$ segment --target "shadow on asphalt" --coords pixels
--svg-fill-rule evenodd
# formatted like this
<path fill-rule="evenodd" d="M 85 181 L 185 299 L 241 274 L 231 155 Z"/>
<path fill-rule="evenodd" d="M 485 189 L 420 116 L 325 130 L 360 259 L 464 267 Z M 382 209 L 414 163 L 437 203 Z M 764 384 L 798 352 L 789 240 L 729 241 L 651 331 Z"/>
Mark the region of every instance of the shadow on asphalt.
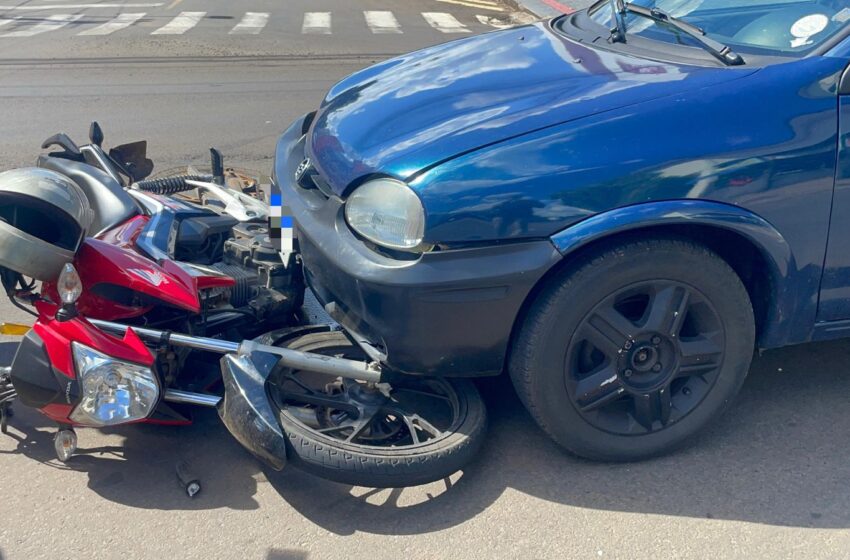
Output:
<path fill-rule="evenodd" d="M 367 490 L 326 482 L 290 468 L 281 473 L 266 472 L 228 436 L 212 411 L 203 411 L 192 427 L 129 426 L 114 432 L 125 437 L 123 445 L 89 450 L 64 466 L 53 460 L 52 427 L 41 415 L 17 405 L 12 424 L 20 439 L 12 453 L 21 453 L 35 461 L 88 473 L 89 487 L 103 498 L 136 507 L 160 509 L 258 508 L 254 496 L 260 484 L 268 484 L 299 513 L 333 533 L 420 534 L 458 525 L 487 509 L 508 489 L 560 504 L 591 509 L 734 520 L 785 526 L 835 528 L 850 528 L 850 420 L 850 342 L 830 342 L 773 351 L 756 360 L 742 393 L 728 413 L 687 449 L 659 459 L 633 464 L 598 464 L 577 459 L 560 450 L 533 424 L 504 379 L 481 383 L 491 414 L 491 430 L 480 457 L 456 480 L 423 488 L 396 490 Z M 177 488 L 174 466 L 180 458 L 191 459 L 204 484 L 204 492 L 192 501 Z M 0 357 L 10 356 L 8 346 L 0 343 Z M 270 557 L 289 558 L 288 550 Z"/>

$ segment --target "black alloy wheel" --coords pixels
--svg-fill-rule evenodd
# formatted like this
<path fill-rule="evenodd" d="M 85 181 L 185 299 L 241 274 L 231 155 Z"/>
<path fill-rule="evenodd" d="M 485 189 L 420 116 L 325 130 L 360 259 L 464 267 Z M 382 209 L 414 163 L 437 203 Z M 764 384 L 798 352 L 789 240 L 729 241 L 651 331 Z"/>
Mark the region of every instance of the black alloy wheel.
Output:
<path fill-rule="evenodd" d="M 748 292 L 735 271 L 719 255 L 693 241 L 671 237 L 649 238 L 604 243 L 549 278 L 530 308 L 512 344 L 509 369 L 518 394 L 539 425 L 564 447 L 576 454 L 598 460 L 637 460 L 665 453 L 685 443 L 726 408 L 740 388 L 750 367 L 755 341 L 754 315 Z"/>
<path fill-rule="evenodd" d="M 607 298 L 584 318 L 571 341 L 565 366 L 565 381 L 568 392 L 584 418 L 591 424 L 614 434 L 634 435 L 661 430 L 685 417 L 700 403 L 714 385 L 723 363 L 725 334 L 723 324 L 715 308 L 701 292 L 692 286 L 667 280 L 654 280 L 626 287 Z"/>

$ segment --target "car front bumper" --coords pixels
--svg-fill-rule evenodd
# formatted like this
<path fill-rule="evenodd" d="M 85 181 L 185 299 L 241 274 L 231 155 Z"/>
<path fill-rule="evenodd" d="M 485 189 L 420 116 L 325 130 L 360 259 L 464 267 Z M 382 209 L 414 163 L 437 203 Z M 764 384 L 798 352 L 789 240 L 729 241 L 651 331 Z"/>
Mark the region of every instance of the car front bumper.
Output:
<path fill-rule="evenodd" d="M 318 189 L 304 189 L 294 181 L 297 166 L 304 160 L 304 121 L 300 118 L 284 134 L 277 144 L 272 191 L 280 193 L 283 205 L 291 209 L 299 248 L 308 284 L 331 317 L 346 329 L 371 356 L 392 370 L 400 373 L 457 376 L 495 375 L 502 371 L 514 323 L 533 287 L 561 257 L 549 239 L 426 253 L 413 260 L 398 260 L 375 252 L 351 232 L 344 220 L 342 200 L 324 195 Z"/>

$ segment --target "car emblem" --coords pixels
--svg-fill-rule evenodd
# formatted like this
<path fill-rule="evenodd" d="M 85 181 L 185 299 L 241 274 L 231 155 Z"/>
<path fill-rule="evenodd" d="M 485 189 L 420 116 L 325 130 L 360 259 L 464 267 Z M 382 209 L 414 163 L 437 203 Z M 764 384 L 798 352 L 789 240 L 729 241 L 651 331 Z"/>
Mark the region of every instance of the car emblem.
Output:
<path fill-rule="evenodd" d="M 298 166 L 295 172 L 295 181 L 299 182 L 304 175 L 311 166 L 311 162 L 310 158 L 305 158 Z"/>
<path fill-rule="evenodd" d="M 167 283 L 167 279 L 159 272 L 142 269 L 127 269 L 128 272 L 138 277 L 155 286 L 159 286 L 164 283 Z"/>

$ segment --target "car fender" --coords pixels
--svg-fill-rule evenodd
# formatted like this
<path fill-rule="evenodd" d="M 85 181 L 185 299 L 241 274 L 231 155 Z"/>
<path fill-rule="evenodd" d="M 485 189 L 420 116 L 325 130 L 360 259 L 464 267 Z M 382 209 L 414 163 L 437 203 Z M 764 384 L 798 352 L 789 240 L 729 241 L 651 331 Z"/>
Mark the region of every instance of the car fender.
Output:
<path fill-rule="evenodd" d="M 751 242 L 763 256 L 771 284 L 772 296 L 759 341 L 760 347 L 776 347 L 795 342 L 802 342 L 798 333 L 801 321 L 812 315 L 806 326 L 804 339 L 810 336 L 817 304 L 811 306 L 801 294 L 805 287 L 800 285 L 799 272 L 792 250 L 783 236 L 773 225 L 754 213 L 734 205 L 704 200 L 669 200 L 625 206 L 598 214 L 566 228 L 551 236 L 552 243 L 565 258 L 594 242 L 625 232 L 670 226 L 700 226 L 726 230 L 739 234 Z"/>

